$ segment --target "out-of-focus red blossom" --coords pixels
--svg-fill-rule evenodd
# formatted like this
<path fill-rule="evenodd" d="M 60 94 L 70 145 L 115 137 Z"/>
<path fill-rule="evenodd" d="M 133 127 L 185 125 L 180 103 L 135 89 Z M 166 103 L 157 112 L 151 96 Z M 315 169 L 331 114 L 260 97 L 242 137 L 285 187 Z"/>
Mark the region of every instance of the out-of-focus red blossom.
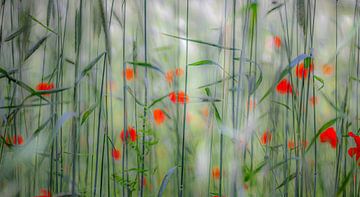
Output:
<path fill-rule="evenodd" d="M 273 43 L 276 48 L 280 48 L 281 46 L 281 40 L 280 36 L 274 36 L 273 39 Z"/>
<path fill-rule="evenodd" d="M 220 168 L 216 166 L 217 167 L 213 167 L 212 170 L 212 177 L 217 180 L 220 179 Z"/>
<path fill-rule="evenodd" d="M 244 190 L 248 190 L 249 189 L 249 185 L 245 183 L 243 185 Z"/>
<path fill-rule="evenodd" d="M 266 144 L 270 143 L 271 139 L 272 139 L 272 135 L 270 131 L 266 130 L 262 135 L 261 140 L 261 144 L 265 145 Z"/>
<path fill-rule="evenodd" d="M 128 139 L 130 136 L 130 140 L 133 142 L 135 142 L 137 138 L 137 134 L 135 129 L 134 128 L 129 126 L 127 132 L 127 137 Z M 124 129 L 123 129 L 120 134 L 120 139 L 121 137 L 122 142 L 124 142 Z"/>
<path fill-rule="evenodd" d="M 288 149 L 294 149 L 295 147 L 295 142 L 293 140 L 289 140 L 288 143 Z"/>
<path fill-rule="evenodd" d="M 173 81 L 174 75 L 174 72 L 171 70 L 169 71 L 167 71 L 165 75 L 166 82 L 167 81 L 170 85 Z"/>
<path fill-rule="evenodd" d="M 145 187 L 146 187 L 147 183 L 147 180 L 145 176 L 143 178 L 142 186 Z"/>
<path fill-rule="evenodd" d="M 331 147 L 335 149 L 337 145 L 338 140 L 337 137 L 335 129 L 332 127 L 331 127 L 327 129 L 320 134 L 320 141 L 321 143 L 325 143 L 328 142 L 331 146 Z"/>
<path fill-rule="evenodd" d="M 307 140 L 303 140 L 302 143 L 303 148 L 306 148 L 308 144 L 308 141 Z"/>
<path fill-rule="evenodd" d="M 331 76 L 333 72 L 333 70 L 334 70 L 332 65 L 328 64 L 326 64 L 322 66 L 322 71 L 324 75 Z"/>
<path fill-rule="evenodd" d="M 6 137 L 6 142 L 7 144 L 22 145 L 24 142 L 23 136 L 20 134 L 16 135 L 13 135 L 11 139 L 11 141 L 9 137 Z"/>
<path fill-rule="evenodd" d="M 287 79 L 283 79 L 277 84 L 276 89 L 276 91 L 281 94 L 285 94 L 289 93 L 292 94 L 292 90 L 293 92 L 291 84 Z"/>
<path fill-rule="evenodd" d="M 39 83 L 36 87 L 36 90 L 41 91 L 45 91 L 54 89 L 54 83 L 50 83 L 43 82 Z M 49 94 L 43 94 L 41 95 L 47 96 L 51 95 Z"/>
<path fill-rule="evenodd" d="M 119 150 L 115 148 L 113 148 L 112 151 L 112 156 L 114 159 L 115 160 L 119 160 L 121 158 L 121 154 L 120 150 Z"/>
<path fill-rule="evenodd" d="M 155 109 L 153 112 L 154 119 L 156 124 L 160 125 L 161 124 L 165 121 L 166 117 L 165 113 L 160 109 Z"/>
<path fill-rule="evenodd" d="M 351 147 L 348 149 L 348 153 L 350 157 L 354 157 L 352 156 L 356 155 L 356 161 L 358 161 L 360 157 L 360 136 L 356 135 L 352 132 L 350 131 L 348 134 L 349 136 L 353 138 L 356 144 L 356 146 L 355 147 Z M 360 165 L 360 163 L 357 164 Z"/>
<path fill-rule="evenodd" d="M 177 102 L 183 104 L 186 102 L 186 104 L 189 100 L 189 97 L 186 95 L 185 94 L 183 91 L 179 91 L 178 93 L 174 92 L 172 92 L 168 95 L 171 102 L 175 103 Z"/>
<path fill-rule="evenodd" d="M 300 63 L 302 64 L 297 65 L 295 72 L 296 76 L 300 79 L 307 78 L 309 71 L 312 72 L 313 72 L 314 68 L 314 66 L 312 62 L 308 68 L 305 68 L 304 63 Z"/>
<path fill-rule="evenodd" d="M 316 96 L 311 96 L 309 99 L 310 104 L 313 106 L 317 104 L 318 102 L 318 97 Z"/>
<path fill-rule="evenodd" d="M 127 81 L 131 81 L 134 77 L 134 72 L 133 68 L 127 68 L 126 67 L 125 72 L 124 74 Z"/>
<path fill-rule="evenodd" d="M 41 190 L 40 188 L 40 195 L 34 197 L 51 197 L 51 192 L 46 189 L 42 188 Z"/>
<path fill-rule="evenodd" d="M 180 68 L 176 68 L 175 73 L 176 76 L 178 77 L 182 76 L 184 72 L 182 68 L 178 67 Z"/>

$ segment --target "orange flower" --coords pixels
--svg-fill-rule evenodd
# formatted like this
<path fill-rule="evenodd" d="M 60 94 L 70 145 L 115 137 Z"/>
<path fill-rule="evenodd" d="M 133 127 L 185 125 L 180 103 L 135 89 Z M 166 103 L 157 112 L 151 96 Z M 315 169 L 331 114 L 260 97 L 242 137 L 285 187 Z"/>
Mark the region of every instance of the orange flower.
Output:
<path fill-rule="evenodd" d="M 314 96 L 313 96 L 309 98 L 309 101 L 312 106 L 316 105 L 318 102 L 318 97 Z"/>
<path fill-rule="evenodd" d="M 112 151 L 112 156 L 114 159 L 115 160 L 119 160 L 121 156 L 121 154 L 120 150 L 119 150 L 115 148 L 113 148 Z"/>
<path fill-rule="evenodd" d="M 174 72 L 170 70 L 171 71 L 167 71 L 165 75 L 166 82 L 167 81 L 170 85 L 173 81 L 174 75 Z"/>
<path fill-rule="evenodd" d="M 281 40 L 280 36 L 274 36 L 273 39 L 273 43 L 276 48 L 280 48 L 281 44 Z"/>
<path fill-rule="evenodd" d="M 256 101 L 251 98 L 250 98 L 248 102 L 247 108 L 248 106 L 249 109 L 247 110 L 252 111 L 256 106 Z"/>
<path fill-rule="evenodd" d="M 130 140 L 133 142 L 135 142 L 137 138 L 137 134 L 135 129 L 134 128 L 129 126 L 127 130 L 127 137 L 128 139 L 130 136 Z M 124 142 L 124 129 L 123 129 L 120 134 L 120 137 L 123 142 Z"/>
<path fill-rule="evenodd" d="M 295 142 L 293 140 L 289 140 L 288 143 L 288 149 L 294 149 L 295 147 Z"/>
<path fill-rule="evenodd" d="M 40 188 L 40 195 L 34 197 L 51 197 L 51 192 L 46 189 L 42 188 L 41 190 Z"/>
<path fill-rule="evenodd" d="M 182 68 L 178 67 L 177 69 L 176 67 L 175 73 L 177 77 L 178 77 L 182 76 L 184 72 Z"/>
<path fill-rule="evenodd" d="M 333 72 L 334 69 L 332 65 L 328 64 L 324 64 L 322 67 L 322 71 L 324 75 L 329 76 L 331 76 Z"/>
<path fill-rule="evenodd" d="M 156 124 L 160 125 L 161 124 L 165 121 L 166 117 L 164 112 L 160 109 L 155 109 L 153 112 L 154 119 Z"/>
<path fill-rule="evenodd" d="M 265 145 L 266 144 L 270 143 L 270 142 L 272 138 L 272 133 L 271 135 L 270 131 L 266 130 L 268 131 L 265 131 L 262 135 L 261 140 L 261 144 Z"/>
<path fill-rule="evenodd" d="M 125 74 L 126 80 L 131 81 L 134 77 L 134 72 L 133 68 L 128 68 L 128 66 L 125 70 Z"/>
<path fill-rule="evenodd" d="M 186 94 L 182 91 L 179 91 L 177 97 L 178 102 L 182 103 L 182 104 L 186 102 L 187 103 L 189 99 L 187 95 L 184 95 Z"/>
<path fill-rule="evenodd" d="M 217 167 L 213 167 L 212 170 L 212 177 L 217 180 L 221 179 L 220 178 L 220 168 L 216 166 Z"/>
<path fill-rule="evenodd" d="M 39 83 L 36 87 L 36 90 L 41 91 L 45 91 L 52 90 L 54 87 L 54 83 L 50 83 L 43 82 Z M 47 96 L 51 95 L 49 94 L 43 94 L 41 95 Z"/>
<path fill-rule="evenodd" d="M 290 83 L 287 79 L 282 79 L 278 84 L 276 87 L 276 91 L 281 94 L 285 94 L 289 93 L 292 94 L 292 87 Z"/>

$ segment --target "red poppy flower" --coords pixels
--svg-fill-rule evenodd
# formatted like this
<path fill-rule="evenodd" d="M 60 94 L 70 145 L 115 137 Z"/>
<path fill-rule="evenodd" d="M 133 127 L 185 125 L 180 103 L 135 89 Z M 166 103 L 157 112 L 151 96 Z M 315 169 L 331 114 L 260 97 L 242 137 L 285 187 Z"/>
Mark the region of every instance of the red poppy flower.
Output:
<path fill-rule="evenodd" d="M 335 129 L 332 127 L 331 127 L 327 129 L 320 134 L 320 142 L 323 143 L 328 142 L 331 146 L 331 147 L 335 149 L 337 145 L 338 139 L 337 140 L 337 135 Z"/>
<path fill-rule="evenodd" d="M 216 166 L 217 167 L 213 167 L 212 170 L 212 177 L 217 180 L 220 179 L 220 168 Z"/>
<path fill-rule="evenodd" d="M 352 157 L 355 155 L 356 155 L 356 160 L 358 161 L 360 157 L 360 136 L 355 135 L 353 132 L 349 132 L 348 135 L 353 138 L 356 144 L 356 146 L 354 147 L 349 148 L 348 151 L 349 156 Z"/>
<path fill-rule="evenodd" d="M 39 83 L 36 87 L 36 90 L 40 91 L 44 91 L 51 90 L 54 88 L 54 83 L 50 83 L 43 82 Z M 47 96 L 51 95 L 49 94 L 43 94 L 41 95 Z"/>
<path fill-rule="evenodd" d="M 51 197 L 51 192 L 46 189 L 42 188 L 41 190 L 40 188 L 40 195 L 34 197 Z"/>
<path fill-rule="evenodd" d="M 135 129 L 134 128 L 129 126 L 127 132 L 127 138 L 131 137 L 130 138 L 130 140 L 133 142 L 135 142 L 137 138 L 137 134 Z M 123 129 L 120 134 L 120 137 L 123 142 L 124 142 L 124 129 Z"/>
<path fill-rule="evenodd" d="M 280 48 L 281 44 L 281 38 L 278 36 L 274 36 L 273 41 L 273 43 L 276 48 Z"/>
<path fill-rule="evenodd" d="M 184 72 L 182 68 L 176 68 L 175 73 L 176 76 L 178 77 L 182 76 Z"/>
<path fill-rule="evenodd" d="M 293 140 L 289 140 L 288 143 L 288 149 L 294 149 L 295 147 L 295 142 Z"/>
<path fill-rule="evenodd" d="M 291 95 L 292 91 L 292 87 L 290 83 L 287 79 L 283 79 L 277 84 L 276 88 L 277 92 L 281 94 L 285 94 L 290 93 Z"/>
<path fill-rule="evenodd" d="M 24 142 L 24 140 L 21 134 L 16 135 L 12 136 L 11 140 L 9 137 L 6 137 L 6 140 L 5 140 L 7 144 L 20 145 L 22 145 Z"/>
<path fill-rule="evenodd" d="M 270 143 L 270 142 L 272 138 L 272 133 L 271 135 L 270 131 L 266 130 L 268 131 L 265 131 L 262 135 L 261 140 L 261 144 L 265 145 L 266 144 Z"/>
<path fill-rule="evenodd" d="M 313 63 L 310 64 L 309 68 L 305 68 L 304 63 L 299 64 L 296 68 L 295 72 L 296 76 L 300 79 L 305 78 L 306 80 L 309 70 L 311 73 L 314 69 Z"/>
<path fill-rule="evenodd" d="M 124 73 L 126 80 L 128 80 L 129 81 L 133 79 L 134 77 L 134 72 L 133 68 L 128 68 L 128 66 L 125 70 L 125 75 Z"/>
<path fill-rule="evenodd" d="M 121 156 L 121 154 L 120 150 L 119 150 L 115 148 L 113 148 L 112 151 L 112 156 L 114 159 L 115 160 L 119 160 Z"/>
<path fill-rule="evenodd" d="M 160 125 L 161 124 L 165 121 L 166 117 L 164 112 L 160 109 L 155 109 L 153 112 L 154 119 L 156 124 Z"/>
<path fill-rule="evenodd" d="M 169 98 L 171 102 L 175 103 L 178 102 L 182 104 L 184 104 L 184 103 L 189 101 L 189 99 L 187 95 L 184 95 L 186 94 L 182 91 L 177 92 L 179 93 L 172 92 L 169 94 Z"/>
<path fill-rule="evenodd" d="M 145 176 L 143 178 L 142 186 L 145 187 L 146 187 L 147 183 L 147 180 Z"/>
<path fill-rule="evenodd" d="M 170 85 L 173 81 L 174 75 L 174 72 L 171 70 L 169 71 L 167 71 L 165 75 L 166 82 L 167 81 Z"/>

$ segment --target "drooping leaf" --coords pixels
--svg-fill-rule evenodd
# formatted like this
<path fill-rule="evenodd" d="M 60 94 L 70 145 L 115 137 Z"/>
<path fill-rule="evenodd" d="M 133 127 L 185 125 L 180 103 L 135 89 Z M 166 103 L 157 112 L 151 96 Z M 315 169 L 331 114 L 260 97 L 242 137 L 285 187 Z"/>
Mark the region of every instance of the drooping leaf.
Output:
<path fill-rule="evenodd" d="M 81 121 L 81 125 L 85 123 L 85 122 L 91 114 L 96 108 L 98 105 L 97 103 L 94 104 L 89 107 L 89 109 L 88 109 L 83 113 Z"/>
<path fill-rule="evenodd" d="M 77 83 L 79 83 L 82 78 L 91 70 L 102 57 L 105 53 L 106 52 L 103 52 L 90 62 L 81 72 L 76 82 Z"/>
<path fill-rule="evenodd" d="M 162 34 L 173 38 L 184 40 L 187 40 L 191 42 L 196 42 L 194 43 L 202 44 L 218 48 L 228 50 L 240 50 L 240 49 L 229 47 L 222 46 L 217 44 L 207 42 L 199 40 L 192 39 L 188 38 L 188 39 L 181 37 L 168 34 L 164 33 Z"/>
<path fill-rule="evenodd" d="M 141 67 L 153 69 L 161 73 L 161 74 L 165 74 L 164 73 L 160 68 L 149 63 L 141 62 L 134 62 L 131 61 L 127 62 L 127 63 L 138 66 L 142 66 Z"/>
<path fill-rule="evenodd" d="M 167 172 L 167 173 L 163 179 L 158 193 L 158 197 L 162 197 L 163 193 L 164 192 L 167 185 L 169 181 L 171 176 L 175 171 L 177 167 L 176 166 L 172 168 Z"/>
<path fill-rule="evenodd" d="M 25 56 L 25 60 L 29 58 L 44 42 L 49 36 L 47 35 L 43 37 L 39 40 L 27 51 Z"/>
<path fill-rule="evenodd" d="M 55 34 L 56 35 L 58 34 L 53 30 L 47 26 L 42 23 L 37 19 L 33 16 L 29 14 L 28 16 L 34 21 L 47 30 Z"/>
<path fill-rule="evenodd" d="M 314 79 L 315 79 L 321 83 L 321 87 L 318 88 L 318 90 L 321 90 L 324 86 L 324 80 L 321 78 L 315 75 L 314 74 Z"/>

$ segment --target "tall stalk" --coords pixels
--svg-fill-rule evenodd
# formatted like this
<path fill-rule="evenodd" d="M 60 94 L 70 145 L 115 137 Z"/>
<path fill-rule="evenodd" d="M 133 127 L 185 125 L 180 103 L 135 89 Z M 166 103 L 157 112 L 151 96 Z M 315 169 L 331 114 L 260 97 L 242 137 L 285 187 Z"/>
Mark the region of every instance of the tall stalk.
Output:
<path fill-rule="evenodd" d="M 185 189 L 184 184 L 184 180 L 185 172 L 184 174 L 185 162 L 185 147 L 186 127 L 186 122 L 187 106 L 187 102 L 184 102 L 183 112 L 183 116 L 182 135 L 182 144 L 181 163 L 181 168 L 180 187 L 179 196 L 182 197 Z M 188 94 L 188 47 L 189 24 L 189 0 L 186 0 L 186 42 L 185 61 L 185 67 L 186 65 L 185 74 L 185 96 L 189 95 Z"/>

